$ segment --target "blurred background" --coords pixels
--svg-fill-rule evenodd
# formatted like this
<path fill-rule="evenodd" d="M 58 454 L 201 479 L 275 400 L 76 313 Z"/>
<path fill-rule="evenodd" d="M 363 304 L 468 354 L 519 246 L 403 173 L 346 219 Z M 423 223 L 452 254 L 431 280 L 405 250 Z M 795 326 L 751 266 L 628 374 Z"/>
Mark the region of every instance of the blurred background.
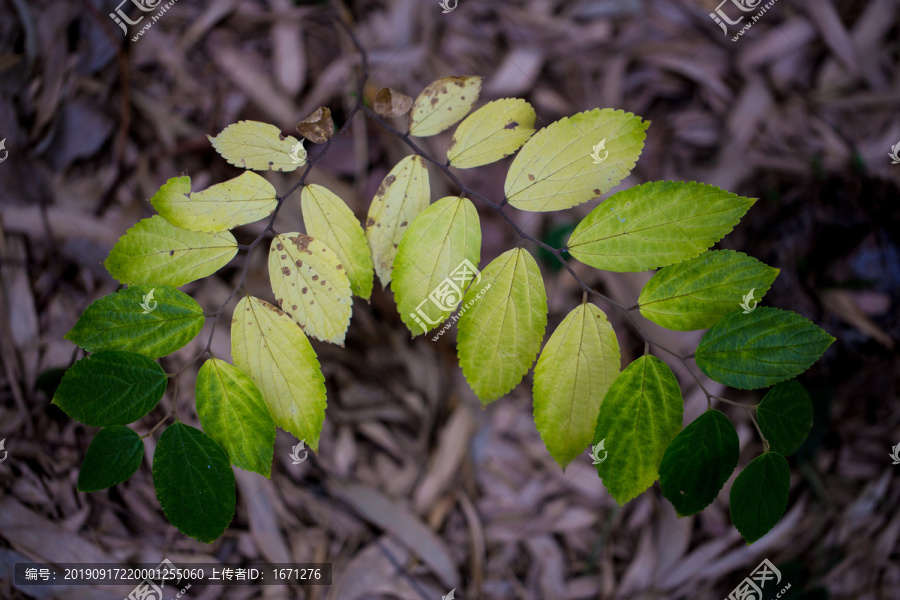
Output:
<path fill-rule="evenodd" d="M 788 598 L 896 598 L 900 587 L 900 473 L 888 454 L 900 440 L 897 345 L 900 332 L 900 170 L 888 155 L 900 139 L 900 2 L 896 0 L 778 0 L 734 42 L 745 22 L 722 29 L 710 16 L 718 7 L 733 20 L 743 12 L 718 0 L 461 0 L 446 14 L 436 0 L 297 2 L 290 0 L 179 0 L 138 36 L 148 22 L 119 26 L 110 16 L 119 0 L 0 0 L 0 389 L 0 435 L 8 455 L 0 465 L 0 598 L 122 598 L 128 591 L 103 586 L 15 588 L 10 581 L 14 562 L 222 562 L 331 562 L 335 568 L 331 587 L 195 587 L 186 598 L 436 599 L 455 589 L 455 597 L 497 599 L 725 598 L 765 557 L 780 569 Z M 730 524 L 727 498 L 733 477 L 714 504 L 695 517 L 678 519 L 656 485 L 621 509 L 605 491 L 586 452 L 563 472 L 547 453 L 532 421 L 530 375 L 509 395 L 482 409 L 463 378 L 455 356 L 455 326 L 437 342 L 411 336 L 399 320 L 391 292 L 377 285 L 370 305 L 357 299 L 345 349 L 313 341 L 326 377 L 328 409 L 318 453 L 298 466 L 289 458 L 295 439 L 279 429 L 272 480 L 237 469 L 237 511 L 230 529 L 210 546 L 185 537 L 167 523 L 155 496 L 150 469 L 156 434 L 146 440 L 146 461 L 129 482 L 89 495 L 75 491 L 80 464 L 95 431 L 71 420 L 49 402 L 63 370 L 83 354 L 62 337 L 91 302 L 118 289 L 101 263 L 126 229 L 154 212 L 147 200 L 171 177 L 188 174 L 196 191 L 240 174 L 216 154 L 206 137 L 243 118 L 274 123 L 286 134 L 319 106 L 328 106 L 340 128 L 355 101 L 361 60 L 338 18 L 346 18 L 369 57 L 366 102 L 384 85 L 414 97 L 433 79 L 447 75 L 483 75 L 481 101 L 520 96 L 535 106 L 539 127 L 595 106 L 623 109 L 651 121 L 642 158 L 622 188 L 657 179 L 698 180 L 759 200 L 735 230 L 716 247 L 740 250 L 782 270 L 763 304 L 800 312 L 838 339 L 823 358 L 800 378 L 816 404 L 815 428 L 791 462 L 792 482 L 787 514 L 768 536 L 748 547 Z M 378 184 L 409 148 L 359 113 L 306 180 L 336 191 L 363 221 Z M 524 230 L 558 248 L 597 201 L 560 213 L 509 212 Z M 547 336 L 582 297 L 574 279 L 528 242 L 544 273 L 550 312 Z M 214 276 L 181 288 L 212 313 L 237 285 L 246 252 Z M 650 275 L 602 273 L 575 263 L 585 282 L 630 307 Z M 193 407 L 194 365 L 154 411 L 134 427 L 142 435 L 177 401 L 182 420 L 199 427 Z M 492 211 L 482 211 L 482 266 L 520 241 L 515 232 Z M 499 202 L 509 160 L 457 173 L 466 184 Z M 704 395 L 681 365 L 662 354 L 682 382 L 687 423 L 706 409 Z M 739 429 L 742 468 L 762 449 L 745 413 L 721 404 Z M 703 332 L 674 333 L 642 320 L 646 332 L 682 354 L 694 351 Z M 642 354 L 643 343 L 619 314 L 601 303 L 619 335 L 624 364 Z M 264 250 L 252 253 L 247 287 L 271 301 Z M 287 200 L 274 225 L 279 232 L 302 230 L 298 193 Z M 204 346 L 210 321 L 197 340 L 161 363 L 175 373 Z M 229 358 L 228 319 L 231 305 L 212 339 L 215 355 Z M 741 402 L 757 403 L 761 395 L 706 383 L 711 392 Z M 416 141 L 434 156 L 443 156 L 452 131 Z M 431 171 L 432 200 L 459 192 L 436 170 Z M 263 174 L 283 194 L 299 176 L 298 172 Z M 264 229 L 265 221 L 235 230 L 239 243 L 248 244 Z M 128 2 L 120 7 L 132 20 L 142 13 Z"/>

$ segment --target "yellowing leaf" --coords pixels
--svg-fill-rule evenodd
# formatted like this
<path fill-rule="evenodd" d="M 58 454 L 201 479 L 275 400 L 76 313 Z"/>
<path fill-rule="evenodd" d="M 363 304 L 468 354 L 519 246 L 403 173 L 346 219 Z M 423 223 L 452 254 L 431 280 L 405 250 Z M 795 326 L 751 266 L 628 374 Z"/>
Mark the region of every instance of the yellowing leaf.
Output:
<path fill-rule="evenodd" d="M 400 241 L 409 225 L 430 203 L 430 189 L 429 178 L 424 159 L 417 155 L 410 155 L 401 160 L 384 179 L 378 189 L 369 208 L 365 234 L 371 250 L 375 268 L 383 287 L 387 287 L 391 281 L 394 261 Z"/>
<path fill-rule="evenodd" d="M 452 166 L 459 168 L 470 168 L 491 163 L 511 155 L 523 145 L 534 133 L 535 112 L 529 103 L 521 99 L 503 99 L 490 102 L 466 118 L 459 126 L 454 134 L 447 152 L 448 159 Z"/>
<path fill-rule="evenodd" d="M 583 203 L 612 189 L 630 173 L 641 153 L 649 124 L 633 114 L 611 109 L 595 109 L 561 119 L 536 133 L 518 153 L 508 172 L 505 185 L 505 195 L 511 205 L 522 210 L 533 211 L 552 211 L 566 209 Z M 599 163 L 591 156 L 597 146 L 602 148 L 595 155 L 602 159 Z"/>
<path fill-rule="evenodd" d="M 159 215 L 138 222 L 117 242 L 104 264 L 112 276 L 123 284 L 155 283 L 177 287 L 212 274 L 229 262 L 237 252 L 237 242 L 230 232 L 208 233 L 191 231 L 177 227 Z"/>
<path fill-rule="evenodd" d="M 463 292 L 472 278 L 480 258 L 481 232 L 477 211 L 471 201 L 464 198 L 446 197 L 429 206 L 412 223 L 400 242 L 394 265 L 394 277 L 393 288 L 401 318 L 414 335 L 426 333 L 446 319 L 459 303 Z"/>
<path fill-rule="evenodd" d="M 232 165 L 252 170 L 261 171 L 270 170 L 288 172 L 306 164 L 306 152 L 301 142 L 293 136 L 284 136 L 276 126 L 256 121 L 241 121 L 227 127 L 216 137 L 207 136 L 217 151 Z"/>
<path fill-rule="evenodd" d="M 189 177 L 171 178 L 150 200 L 160 215 L 176 226 L 195 231 L 218 232 L 257 221 L 271 214 L 277 205 L 275 188 L 267 181 L 256 173 L 246 172 L 234 179 L 212 186 L 204 191 L 190 194 L 191 185 Z"/>
<path fill-rule="evenodd" d="M 324 243 L 327 247 L 333 250 L 344 269 L 349 280 L 354 294 L 368 300 L 371 294 L 374 278 L 372 256 L 361 225 L 344 201 L 326 188 L 315 184 L 304 186 L 301 196 L 301 203 L 304 222 L 308 234 Z"/>
<path fill-rule="evenodd" d="M 429 84 L 416 99 L 410 113 L 409 133 L 414 136 L 421 137 L 431 136 L 446 130 L 465 116 L 472 108 L 478 99 L 482 83 L 482 77 L 474 76 L 463 76 L 459 77 L 442 77 Z"/>
<path fill-rule="evenodd" d="M 301 233 L 288 233 L 275 236 L 270 248 L 269 271 L 273 291 L 279 304 L 310 336 L 342 346 L 348 329 L 352 310 L 351 285 L 338 258 L 323 242 Z"/>
<path fill-rule="evenodd" d="M 601 403 L 607 391 L 620 372 L 621 361 L 619 345 L 614 331 L 605 314 L 596 305 L 585 303 L 570 312 L 553 333 L 537 361 L 534 378 L 534 417 L 536 426 L 551 455 L 563 469 L 590 444 L 593 437 Z"/>
<path fill-rule="evenodd" d="M 547 300 L 540 269 L 531 254 L 520 248 L 507 251 L 491 262 L 471 284 L 460 309 L 458 340 L 458 351 L 463 374 L 476 395 L 485 404 L 502 396 L 518 384 L 531 367 L 539 351 L 547 321 Z"/>
<path fill-rule="evenodd" d="M 326 393 L 323 376 L 316 354 L 302 330 L 279 309 L 264 301 L 248 296 L 240 301 L 235 309 L 231 332 L 232 355 L 235 367 L 249 376 L 259 389 L 276 425 L 294 435 L 316 452 L 326 409 Z"/>

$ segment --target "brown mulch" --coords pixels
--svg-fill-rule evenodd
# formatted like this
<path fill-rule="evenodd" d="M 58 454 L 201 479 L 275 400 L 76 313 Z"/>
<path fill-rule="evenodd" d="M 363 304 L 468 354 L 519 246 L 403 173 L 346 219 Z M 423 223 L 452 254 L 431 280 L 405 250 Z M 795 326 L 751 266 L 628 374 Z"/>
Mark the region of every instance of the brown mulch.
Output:
<path fill-rule="evenodd" d="M 287 0 L 179 1 L 134 43 L 107 16 L 117 1 L 0 0 L 0 136 L 10 154 L 0 168 L 0 432 L 9 455 L 0 466 L 0 598 L 122 598 L 128 592 L 110 587 L 17 588 L 10 583 L 14 562 L 222 562 L 333 563 L 334 586 L 291 589 L 270 586 L 193 588 L 187 598 L 437 599 L 455 587 L 458 599 L 724 598 L 764 557 L 778 565 L 797 598 L 895 599 L 900 581 L 900 487 L 888 453 L 900 440 L 900 367 L 895 350 L 900 331 L 900 169 L 886 155 L 900 140 L 900 4 L 894 0 L 845 1 L 780 0 L 736 43 L 708 17 L 716 0 L 462 1 L 446 15 L 436 1 L 404 0 L 298 3 Z M 701 180 L 760 200 L 722 246 L 742 250 L 782 270 L 765 303 L 800 312 L 839 338 L 824 359 L 801 378 L 815 400 L 817 420 L 810 440 L 792 461 L 792 486 L 787 514 L 767 537 L 748 547 L 729 523 L 727 489 L 698 516 L 678 519 L 656 486 L 621 509 L 607 494 L 585 454 L 563 472 L 548 455 L 532 422 L 529 380 L 483 410 L 460 374 L 452 330 L 438 342 L 410 337 L 398 317 L 391 293 L 377 286 L 371 304 L 356 301 L 346 348 L 313 342 L 327 380 L 329 406 L 318 454 L 298 466 L 290 463 L 291 436 L 278 431 L 272 480 L 236 469 L 239 507 L 230 529 L 211 546 L 186 538 L 166 522 L 155 496 L 149 467 L 154 443 L 148 437 L 145 463 L 128 483 L 89 495 L 75 491 L 78 470 L 93 433 L 48 403 L 60 371 L 81 355 L 63 336 L 90 302 L 118 289 L 101 264 L 118 237 L 152 210 L 147 200 L 169 177 L 189 173 L 195 191 L 239 174 L 213 151 L 206 137 L 243 118 L 272 122 L 287 132 L 319 106 L 329 106 L 339 127 L 353 102 L 360 59 L 335 21 L 346 14 L 371 61 L 367 98 L 384 85 L 413 96 L 437 76 L 484 75 L 482 101 L 517 96 L 533 103 L 540 126 L 591 107 L 619 107 L 652 121 L 642 159 L 624 186 L 660 179 Z M 308 178 L 339 193 L 362 219 L 382 177 L 409 149 L 360 115 Z M 543 262 L 550 312 L 548 334 L 582 297 L 574 279 Z M 217 309 L 239 280 L 242 257 L 216 275 L 184 287 L 208 312 Z M 632 305 L 649 274 L 606 274 L 578 265 L 579 275 L 617 301 Z M 563 213 L 511 213 L 524 231 L 547 240 L 594 208 L 593 202 Z M 494 213 L 482 211 L 483 264 L 520 241 Z M 500 200 L 507 162 L 460 173 L 467 185 Z M 683 384 L 686 423 L 705 409 L 705 396 L 678 365 L 670 363 Z M 758 437 L 744 415 L 725 408 L 738 427 L 744 465 L 761 451 Z M 642 322 L 658 341 L 688 354 L 703 332 L 673 333 Z M 197 426 L 192 395 L 196 366 L 181 379 L 178 415 Z M 620 315 L 608 310 L 628 361 L 644 348 Z M 271 299 L 263 252 L 256 251 L 246 284 Z M 170 373 L 194 357 L 209 335 L 209 323 L 194 343 L 161 362 Z M 301 228 L 298 198 L 290 198 L 276 221 L 278 232 Z M 216 356 L 231 356 L 225 318 L 211 342 Z M 420 141 L 423 148 L 440 157 L 450 132 Z M 759 398 L 708 382 L 708 390 L 742 402 Z M 433 199 L 458 192 L 435 170 Z M 265 175 L 281 191 L 288 190 L 298 173 Z M 166 413 L 161 406 L 134 427 L 143 434 Z M 239 242 L 250 243 L 265 225 L 260 223 L 236 231 Z"/>

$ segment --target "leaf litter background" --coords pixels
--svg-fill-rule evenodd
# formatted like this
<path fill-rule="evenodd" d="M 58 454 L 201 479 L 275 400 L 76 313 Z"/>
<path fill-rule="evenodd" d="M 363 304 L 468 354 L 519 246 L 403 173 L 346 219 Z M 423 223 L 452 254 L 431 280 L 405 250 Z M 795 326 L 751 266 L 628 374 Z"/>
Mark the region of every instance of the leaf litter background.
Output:
<path fill-rule="evenodd" d="M 179 1 L 136 42 L 124 41 L 108 16 L 116 2 L 1 0 L 0 5 L 0 132 L 10 156 L 0 167 L 0 434 L 10 455 L 0 467 L 0 595 L 4 598 L 122 598 L 127 587 L 13 588 L 10 577 L 16 560 L 69 562 L 250 561 L 334 563 L 333 587 L 194 587 L 189 598 L 439 598 L 454 587 L 460 599 L 725 598 L 764 557 L 779 566 L 794 598 L 889 598 L 900 586 L 900 485 L 888 454 L 900 438 L 896 341 L 900 335 L 900 166 L 892 166 L 887 152 L 900 140 L 900 5 L 896 0 L 846 1 L 781 0 L 735 44 L 707 16 L 717 1 L 628 0 L 502 2 L 461 0 L 455 12 L 443 15 L 437 1 L 389 0 L 331 4 L 265 0 Z M 152 210 L 147 200 L 168 178 L 187 172 L 196 191 L 239 174 L 213 151 L 205 137 L 242 118 L 273 122 L 286 133 L 321 104 L 329 106 L 340 126 L 351 102 L 359 58 L 335 23 L 338 10 L 351 17 L 372 64 L 367 96 L 386 85 L 413 96 L 437 76 L 484 75 L 482 101 L 518 95 L 535 105 L 539 126 L 594 106 L 626 109 L 652 121 L 642 159 L 624 187 L 659 179 L 701 180 L 760 200 L 721 246 L 741 250 L 782 270 L 764 304 L 794 310 L 822 325 L 839 342 L 802 378 L 816 405 L 816 423 L 808 443 L 791 459 L 792 483 L 787 515 L 768 536 L 747 548 L 729 522 L 726 493 L 698 516 L 679 520 L 656 486 L 622 509 L 607 495 L 586 453 L 562 473 L 544 449 L 531 418 L 529 377 L 509 395 L 482 410 L 463 379 L 454 354 L 455 327 L 437 342 L 408 338 L 389 293 L 377 287 L 370 306 L 357 300 L 345 350 L 313 341 L 326 375 L 329 403 L 319 454 L 296 466 L 288 456 L 295 440 L 279 430 L 272 481 L 238 470 L 238 509 L 232 527 L 208 547 L 185 537 L 164 521 L 150 478 L 151 439 L 144 464 L 131 481 L 89 496 L 75 491 L 78 470 L 93 433 L 48 404 L 58 373 L 79 355 L 62 337 L 89 303 L 117 288 L 100 263 L 118 237 Z M 362 219 L 380 180 L 408 149 L 360 115 L 308 180 L 338 192 Z M 514 213 L 522 228 L 558 246 L 594 202 L 563 213 Z M 551 311 L 547 335 L 581 298 L 574 281 L 540 255 Z M 622 303 L 633 304 L 648 274 L 606 274 L 578 265 L 585 280 Z M 217 307 L 239 279 L 240 258 L 214 277 L 184 287 L 209 312 Z M 482 210 L 485 263 L 519 241 L 498 216 Z M 508 161 L 462 173 L 473 187 L 499 200 Z M 723 406 L 738 426 L 744 467 L 761 449 L 746 415 Z M 620 337 L 624 363 L 642 354 L 643 346 L 617 312 L 606 311 Z M 702 332 L 672 333 L 643 322 L 654 337 L 683 353 L 694 350 Z M 705 409 L 703 395 L 673 363 L 686 395 L 686 423 Z M 196 426 L 192 393 L 196 365 L 180 383 L 179 416 Z M 264 251 L 256 251 L 248 287 L 270 298 Z M 299 193 L 278 215 L 277 231 L 299 229 Z M 163 363 L 170 373 L 190 359 L 208 335 L 209 323 L 196 342 Z M 158 408 L 135 428 L 145 433 L 172 402 L 171 390 Z M 450 132 L 420 141 L 435 156 L 445 151 Z M 230 356 L 227 326 L 212 341 L 216 356 Z M 434 170 L 432 199 L 455 193 Z M 300 175 L 266 174 L 281 192 Z M 239 242 L 249 243 L 264 224 L 237 229 Z M 729 392 L 734 401 L 757 402 L 759 394 Z"/>

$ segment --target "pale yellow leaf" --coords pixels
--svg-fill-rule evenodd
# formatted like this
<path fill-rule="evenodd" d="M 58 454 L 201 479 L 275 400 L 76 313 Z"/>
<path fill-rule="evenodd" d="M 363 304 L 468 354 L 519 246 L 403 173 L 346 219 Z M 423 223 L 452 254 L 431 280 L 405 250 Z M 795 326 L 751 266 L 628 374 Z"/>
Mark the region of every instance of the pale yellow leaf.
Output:
<path fill-rule="evenodd" d="M 459 168 L 470 168 L 495 162 L 516 152 L 534 133 L 535 112 L 529 103 L 521 99 L 502 99 L 488 103 L 467 117 L 456 130 L 449 146 L 447 156 L 452 166 Z"/>
<path fill-rule="evenodd" d="M 306 152 L 301 142 L 293 136 L 284 136 L 276 126 L 256 121 L 241 121 L 227 127 L 216 137 L 207 136 L 215 148 L 230 164 L 247 169 L 259 171 L 270 170 L 288 172 L 306 164 Z"/>
<path fill-rule="evenodd" d="M 442 77 L 429 84 L 417 97 L 410 112 L 409 134 L 414 136 L 423 137 L 435 135 L 447 129 L 462 119 L 472 108 L 478 99 L 482 83 L 482 77 L 474 76 L 463 76 L 459 77 Z"/>

